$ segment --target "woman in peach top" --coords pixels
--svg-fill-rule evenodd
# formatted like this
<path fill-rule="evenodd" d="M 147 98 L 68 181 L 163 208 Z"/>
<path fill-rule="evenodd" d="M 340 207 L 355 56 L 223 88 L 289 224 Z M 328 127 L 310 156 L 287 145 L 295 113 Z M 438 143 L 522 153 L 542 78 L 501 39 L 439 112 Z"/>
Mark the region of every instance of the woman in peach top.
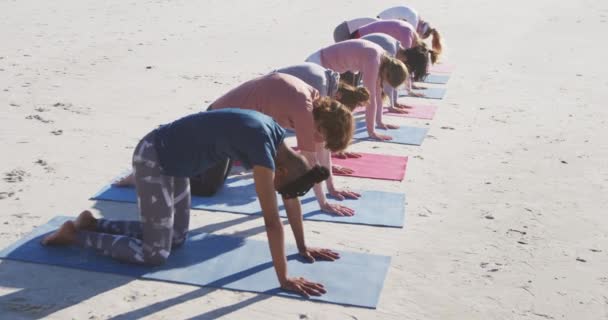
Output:
<path fill-rule="evenodd" d="M 248 81 L 231 90 L 213 102 L 209 109 L 238 108 L 255 110 L 270 116 L 281 126 L 295 131 L 298 147 L 311 165 L 320 164 L 327 168 L 331 168 L 331 160 L 330 151 L 338 152 L 344 150 L 349 144 L 352 139 L 354 128 L 354 120 L 350 110 L 337 101 L 328 97 L 321 97 L 318 91 L 298 78 L 287 74 L 277 73 L 272 73 Z M 314 191 L 320 207 L 322 211 L 342 215 L 349 216 L 354 214 L 354 210 L 338 204 L 328 202 L 321 183 L 314 185 Z M 335 187 L 331 176 L 326 181 L 326 186 L 330 194 L 338 199 L 351 198 L 359 198 L 359 194 L 346 190 L 340 190 Z"/>
<path fill-rule="evenodd" d="M 352 72 L 361 72 L 363 84 L 370 92 L 370 99 L 368 107 L 366 109 L 366 123 L 368 135 L 372 138 L 380 140 L 388 140 L 393 139 L 389 136 L 377 133 L 375 129 L 377 127 L 385 129 L 395 129 L 399 126 L 384 124 L 382 118 L 383 87 L 386 82 L 392 87 L 395 88 L 403 84 L 408 77 L 408 71 L 404 64 L 400 61 L 387 55 L 385 51 L 379 46 L 369 41 L 363 40 L 346 40 L 321 49 L 310 56 L 306 61 L 317 63 L 326 68 L 342 73 L 349 71 Z"/>

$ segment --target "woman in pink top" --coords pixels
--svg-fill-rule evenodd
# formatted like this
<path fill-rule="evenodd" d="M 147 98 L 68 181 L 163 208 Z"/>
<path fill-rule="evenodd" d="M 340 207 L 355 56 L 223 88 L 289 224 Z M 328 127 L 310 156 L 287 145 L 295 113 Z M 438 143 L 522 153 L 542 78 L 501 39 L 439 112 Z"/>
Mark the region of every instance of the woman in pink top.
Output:
<path fill-rule="evenodd" d="M 369 105 L 366 110 L 366 120 L 367 130 L 370 137 L 381 140 L 391 140 L 390 136 L 379 134 L 375 132 L 375 126 L 386 129 L 395 129 L 399 126 L 384 124 L 382 118 L 383 87 L 386 82 L 394 88 L 400 86 L 408 77 L 408 71 L 404 64 L 400 61 L 387 55 L 381 47 L 371 42 L 364 40 L 348 40 L 331 45 L 320 50 L 310 56 L 306 61 L 318 63 L 324 67 L 342 73 L 349 71 L 362 73 L 363 83 L 370 93 L 370 98 Z"/>
<path fill-rule="evenodd" d="M 391 36 L 399 41 L 404 49 L 409 49 L 418 46 L 426 46 L 421 40 L 414 26 L 408 22 L 403 20 L 380 20 L 361 27 L 355 31 L 351 36 L 354 40 L 370 34 L 377 33 L 383 33 Z M 439 46 L 436 50 L 434 46 L 432 51 L 430 49 L 431 59 L 432 63 L 436 63 L 441 52 L 441 46 Z"/>
<path fill-rule="evenodd" d="M 378 14 L 378 18 L 386 20 L 391 19 L 397 19 L 404 20 L 412 24 L 417 32 L 417 33 L 422 39 L 426 39 L 432 36 L 432 49 L 439 55 L 442 51 L 443 44 L 441 35 L 437 29 L 432 27 L 428 22 L 422 19 L 416 10 L 408 6 L 395 6 L 387 9 Z"/>
<path fill-rule="evenodd" d="M 350 110 L 337 101 L 328 97 L 321 97 L 318 91 L 298 78 L 287 74 L 277 73 L 272 73 L 248 81 L 233 89 L 216 100 L 208 109 L 239 108 L 255 110 L 271 117 L 281 126 L 295 131 L 298 147 L 311 165 L 320 164 L 327 168 L 331 168 L 331 160 L 330 151 L 338 152 L 343 150 L 348 146 L 352 139 L 354 128 L 354 120 Z M 348 216 L 353 215 L 354 211 L 347 207 L 328 202 L 321 184 L 314 185 L 314 191 L 322 211 Z M 332 175 L 326 182 L 327 189 L 331 195 L 339 199 L 350 198 L 359 198 L 359 194 L 345 190 L 338 190 L 334 185 Z"/>

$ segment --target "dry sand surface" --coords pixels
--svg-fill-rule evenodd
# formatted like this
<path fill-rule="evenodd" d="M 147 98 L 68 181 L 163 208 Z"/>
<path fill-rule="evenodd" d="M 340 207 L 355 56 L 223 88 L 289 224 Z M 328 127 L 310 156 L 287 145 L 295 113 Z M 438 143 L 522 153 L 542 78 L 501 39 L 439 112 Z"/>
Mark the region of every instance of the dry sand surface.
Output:
<path fill-rule="evenodd" d="M 396 229 L 313 222 L 305 222 L 308 243 L 343 250 L 389 255 L 394 257 L 376 310 L 173 284 L 10 261 L 0 261 L 0 319 L 211 319 L 219 317 L 244 319 L 608 319 L 608 145 L 608 107 L 608 47 L 605 43 L 608 26 L 608 2 L 604 0 L 568 1 L 542 0 L 528 1 L 409 1 L 444 33 L 448 47 L 446 60 L 458 65 L 434 120 L 426 122 L 392 117 L 390 122 L 430 127 L 430 134 L 420 148 L 365 142 L 353 146 L 354 150 L 410 155 L 410 162 L 404 183 L 356 179 L 338 180 L 360 188 L 407 192 L 407 227 Z M 4 247 L 56 215 L 74 215 L 86 208 L 96 207 L 96 214 L 108 217 L 137 217 L 134 206 L 91 202 L 86 199 L 128 165 L 133 147 L 141 136 L 157 125 L 196 111 L 236 84 L 279 67 L 300 62 L 313 51 L 332 42 L 332 28 L 344 19 L 372 15 L 401 1 L 115 1 L 55 1 L 0 1 L 0 232 L 0 246 Z M 191 225 L 207 231 L 265 239 L 262 220 L 246 216 L 196 211 Z"/>

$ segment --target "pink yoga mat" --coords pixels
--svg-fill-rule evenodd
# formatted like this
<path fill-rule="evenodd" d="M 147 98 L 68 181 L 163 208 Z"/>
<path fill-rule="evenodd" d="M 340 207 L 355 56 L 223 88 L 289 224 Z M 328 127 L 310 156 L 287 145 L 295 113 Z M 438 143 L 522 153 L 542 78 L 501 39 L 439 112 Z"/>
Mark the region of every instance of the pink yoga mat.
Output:
<path fill-rule="evenodd" d="M 394 156 L 377 154 L 361 153 L 362 157 L 360 158 L 352 158 L 342 159 L 332 156 L 332 164 L 352 169 L 356 172 L 350 175 L 339 175 L 364 178 L 399 181 L 404 179 L 406 169 L 408 160 L 408 157 Z"/>
<path fill-rule="evenodd" d="M 440 63 L 432 65 L 429 69 L 429 72 L 432 73 L 452 73 L 455 67 L 453 64 L 445 63 Z"/>
<path fill-rule="evenodd" d="M 363 153 L 358 153 L 363 156 L 359 158 L 353 158 L 341 159 L 335 156 L 332 156 L 332 164 L 349 168 L 355 171 L 353 174 L 334 174 L 340 176 L 346 176 L 364 178 L 385 180 L 402 181 L 404 178 L 408 160 L 408 157 L 394 156 L 377 154 Z M 240 166 L 240 161 L 235 161 L 234 166 Z M 297 151 L 297 146 L 293 148 Z"/>
<path fill-rule="evenodd" d="M 420 102 L 402 102 L 402 104 L 412 107 L 407 109 L 408 113 L 404 114 L 390 112 L 386 107 L 383 113 L 389 116 L 395 116 L 408 118 L 427 119 L 433 119 L 437 108 L 437 106 L 428 103 Z M 365 111 L 365 107 L 359 107 L 355 109 L 355 113 L 362 113 Z"/>

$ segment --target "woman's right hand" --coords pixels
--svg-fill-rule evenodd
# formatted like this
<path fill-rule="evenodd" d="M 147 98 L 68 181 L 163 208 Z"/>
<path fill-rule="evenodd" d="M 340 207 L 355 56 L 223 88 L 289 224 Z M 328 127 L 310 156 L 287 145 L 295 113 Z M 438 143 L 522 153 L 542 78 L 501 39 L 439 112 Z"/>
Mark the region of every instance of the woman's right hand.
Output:
<path fill-rule="evenodd" d="M 388 108 L 388 110 L 390 113 L 407 114 L 410 112 L 401 108 L 395 107 L 392 107 Z"/>
<path fill-rule="evenodd" d="M 370 138 L 382 141 L 392 140 L 393 138 L 391 136 L 375 133 L 371 134 L 370 133 Z"/>
<path fill-rule="evenodd" d="M 320 296 L 326 293 L 326 291 L 321 283 L 317 283 L 309 281 L 301 276 L 296 278 L 286 278 L 281 284 L 281 288 L 285 290 L 297 293 L 307 298 L 311 296 Z"/>

